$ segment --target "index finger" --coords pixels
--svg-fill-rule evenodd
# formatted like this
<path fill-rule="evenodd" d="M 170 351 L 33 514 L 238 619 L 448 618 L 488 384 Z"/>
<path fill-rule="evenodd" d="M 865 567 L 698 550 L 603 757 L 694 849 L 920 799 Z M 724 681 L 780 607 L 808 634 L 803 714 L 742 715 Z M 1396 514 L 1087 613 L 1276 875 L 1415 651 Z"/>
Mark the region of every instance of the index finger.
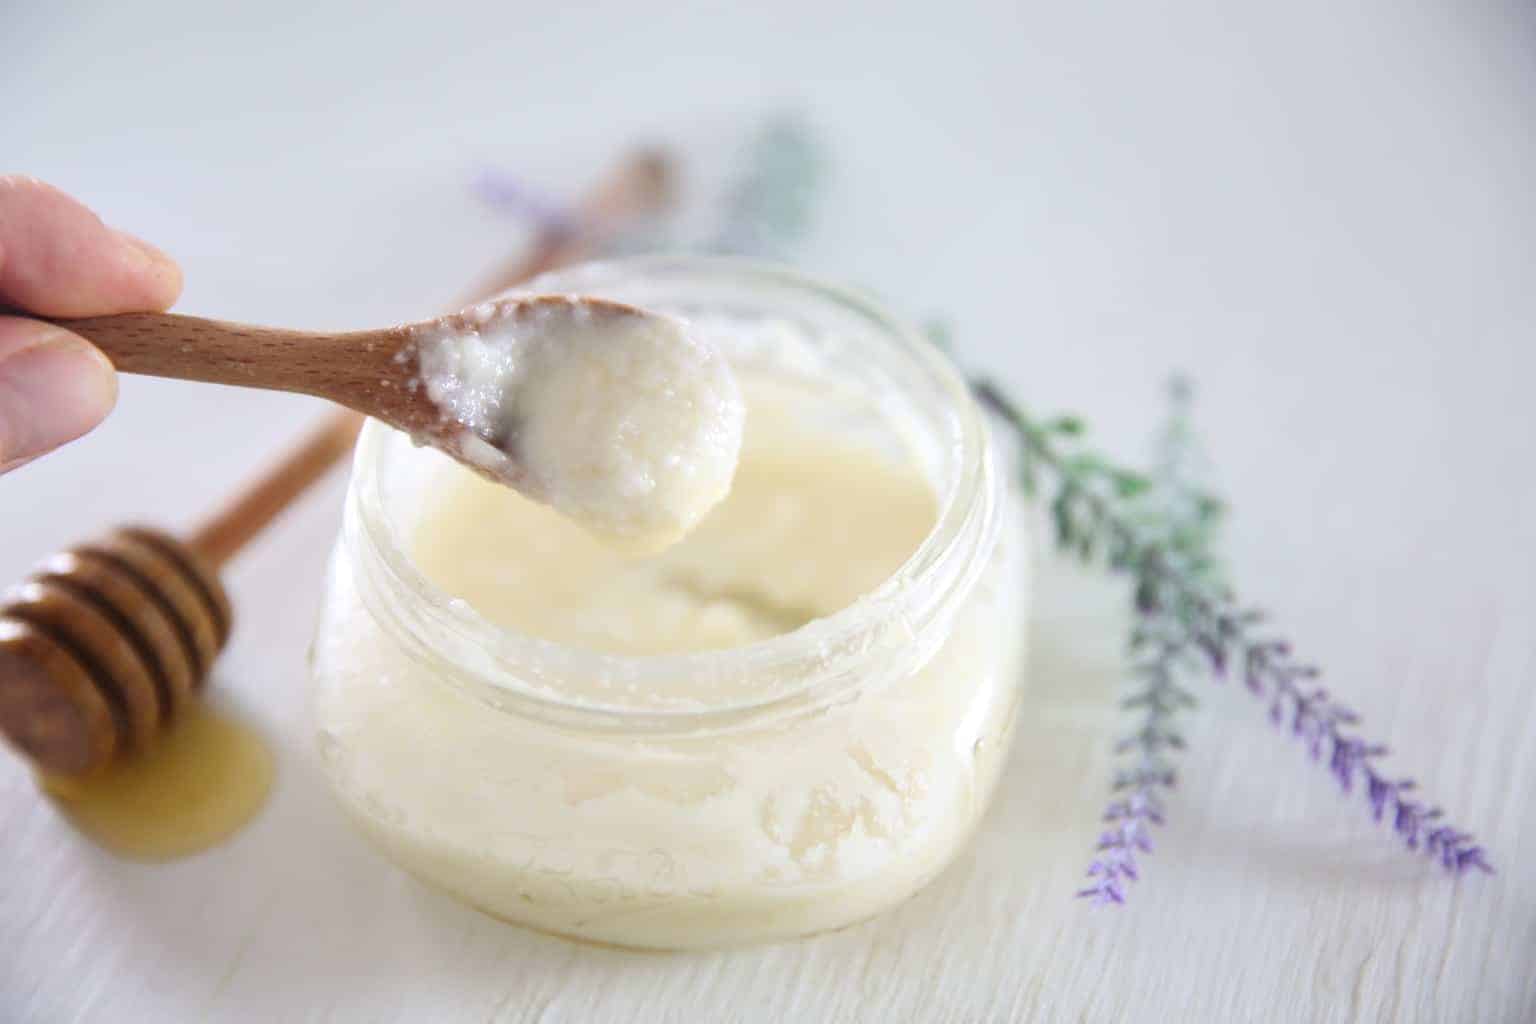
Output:
<path fill-rule="evenodd" d="M 163 310 L 173 303 L 181 291 L 181 273 L 175 262 L 159 250 L 127 234 L 108 227 L 96 214 L 58 189 L 36 179 L 22 176 L 0 176 L 0 302 L 43 316 L 77 317 Z"/>

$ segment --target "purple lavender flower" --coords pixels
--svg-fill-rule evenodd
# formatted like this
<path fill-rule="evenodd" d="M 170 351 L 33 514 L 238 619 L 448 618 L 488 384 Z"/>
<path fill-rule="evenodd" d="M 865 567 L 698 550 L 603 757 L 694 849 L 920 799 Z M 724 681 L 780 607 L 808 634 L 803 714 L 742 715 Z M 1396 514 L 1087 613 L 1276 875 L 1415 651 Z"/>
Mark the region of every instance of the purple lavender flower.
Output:
<path fill-rule="evenodd" d="M 473 185 L 474 191 L 490 207 L 533 222 L 540 230 L 552 232 L 568 232 L 574 230 L 575 218 L 567 207 L 523 180 L 503 170 L 486 168 L 476 175 Z"/>
<path fill-rule="evenodd" d="M 1423 848 L 1425 855 L 1436 858 L 1444 869 L 1457 875 L 1475 869 L 1491 874 L 1494 870 L 1483 848 L 1476 844 L 1472 835 L 1439 823 L 1443 815 L 1439 808 L 1430 807 L 1408 795 L 1417 787 L 1412 779 L 1389 780 L 1377 767 L 1377 760 L 1388 752 L 1386 746 L 1369 743 L 1344 731 L 1358 722 L 1358 715 L 1332 700 L 1322 688 L 1306 693 L 1296 681 L 1316 677 L 1316 668 L 1296 663 L 1286 645 L 1268 644 L 1248 649 L 1259 694 L 1268 696 L 1274 706 L 1289 707 L 1295 724 L 1293 731 L 1303 737 L 1315 759 L 1326 749 L 1328 768 L 1345 793 L 1351 793 L 1357 780 L 1363 780 L 1363 789 L 1374 821 L 1383 821 L 1391 810 L 1392 826 L 1411 851 Z"/>

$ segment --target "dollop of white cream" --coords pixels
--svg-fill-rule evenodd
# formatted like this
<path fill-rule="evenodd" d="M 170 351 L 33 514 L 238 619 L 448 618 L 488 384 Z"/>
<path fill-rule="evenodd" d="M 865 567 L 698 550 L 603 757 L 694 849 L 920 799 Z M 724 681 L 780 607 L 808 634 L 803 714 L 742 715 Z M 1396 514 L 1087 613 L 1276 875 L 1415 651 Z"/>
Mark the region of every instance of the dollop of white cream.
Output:
<path fill-rule="evenodd" d="M 737 381 L 719 350 L 682 320 L 598 301 L 550 297 L 514 304 L 487 304 L 418 334 L 416 348 L 421 380 L 429 399 L 464 431 L 458 440 L 462 458 L 621 547 L 637 551 L 659 551 L 682 537 L 729 492 L 740 450 L 745 411 Z"/>

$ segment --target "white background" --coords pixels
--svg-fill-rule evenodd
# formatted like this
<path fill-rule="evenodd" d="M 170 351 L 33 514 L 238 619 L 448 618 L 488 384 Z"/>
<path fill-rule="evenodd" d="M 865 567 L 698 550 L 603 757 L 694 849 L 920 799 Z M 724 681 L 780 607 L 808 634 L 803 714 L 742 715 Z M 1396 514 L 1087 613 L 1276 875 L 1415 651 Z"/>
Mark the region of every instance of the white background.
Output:
<path fill-rule="evenodd" d="M 127 866 L 86 845 L 43 803 L 13 759 L 0 771 L 0 1018 L 25 1020 L 992 1021 L 1015 1020 L 1529 1020 L 1536 1015 L 1536 808 L 1536 485 L 1533 481 L 1536 351 L 1536 17 L 1528 3 L 1295 0 L 1289 3 L 744 3 L 392 4 L 34 3 L 0 2 L 0 168 L 45 176 L 178 256 L 187 271 L 185 311 L 298 326 L 367 326 L 434 312 L 519 239 L 464 187 L 478 166 L 506 165 L 559 195 L 576 194 L 625 141 L 722 133 L 772 107 L 803 110 L 833 145 L 836 177 L 805 262 L 825 275 L 876 287 L 907 314 L 948 314 L 968 362 L 996 371 L 1037 407 L 1081 410 L 1111 450 L 1136 455 L 1172 368 L 1195 374 L 1218 483 L 1235 504 L 1231 556 L 1241 590 L 1266 606 L 1413 774 L 1489 845 L 1502 873 L 1452 884 L 1404 855 L 1238 692 L 1211 692 L 1192 728 L 1185 784 L 1130 907 L 1106 915 L 1069 900 L 1094 836 L 1117 716 L 1115 593 L 1054 569 L 1043 579 L 1032 682 L 1013 765 L 979 842 L 934 887 L 877 922 L 813 941 L 719 955 L 643 956 L 581 947 L 490 922 L 401 877 L 351 834 L 331 807 L 309 755 L 303 658 L 341 483 L 335 479 L 240 559 L 229 576 L 241 621 L 215 685 L 267 735 L 280 756 L 278 789 L 263 817 L 225 849 L 166 867 Z M 0 480 L 0 580 L 15 579 L 42 554 L 124 519 L 183 526 L 320 412 L 309 400 L 131 379 L 108 426 L 64 452 Z"/>

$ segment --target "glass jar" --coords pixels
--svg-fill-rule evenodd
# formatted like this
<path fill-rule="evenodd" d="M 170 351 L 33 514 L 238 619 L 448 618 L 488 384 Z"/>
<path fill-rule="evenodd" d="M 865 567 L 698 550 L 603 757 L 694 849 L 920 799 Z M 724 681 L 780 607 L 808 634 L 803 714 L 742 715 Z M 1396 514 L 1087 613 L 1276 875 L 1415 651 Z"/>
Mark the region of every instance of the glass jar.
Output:
<path fill-rule="evenodd" d="M 360 439 L 312 656 L 315 710 L 323 765 L 342 807 L 404 869 L 499 918 L 569 937 L 639 948 L 702 948 L 810 934 L 851 924 L 904 901 L 955 858 L 982 817 L 1006 754 L 1022 679 L 1028 569 L 1020 503 L 995 435 L 957 372 L 935 348 L 867 300 L 778 268 L 696 258 L 650 258 L 578 267 L 543 278 L 525 290 L 594 293 L 686 316 L 769 320 L 790 326 L 773 345 L 757 340 L 727 354 L 739 371 L 797 381 L 804 419 L 915 464 L 934 487 L 937 524 L 890 580 L 842 610 L 770 639 L 731 649 L 662 656 L 621 656 L 571 648 L 498 627 L 432 585 L 411 562 L 409 541 L 445 468 L 442 458 L 373 421 Z"/>

